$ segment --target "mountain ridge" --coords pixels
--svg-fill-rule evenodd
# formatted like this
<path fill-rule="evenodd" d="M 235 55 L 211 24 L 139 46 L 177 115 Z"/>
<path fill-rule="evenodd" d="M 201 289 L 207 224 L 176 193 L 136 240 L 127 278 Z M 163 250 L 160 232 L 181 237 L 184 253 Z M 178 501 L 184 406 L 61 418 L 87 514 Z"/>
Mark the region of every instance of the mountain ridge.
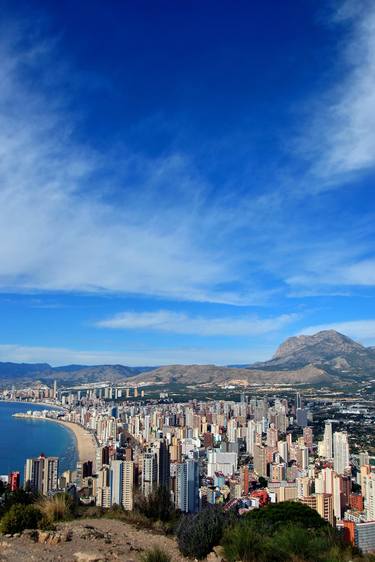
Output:
<path fill-rule="evenodd" d="M 270 360 L 246 365 L 227 366 L 205 365 L 177 365 L 132 367 L 121 365 L 69 365 L 53 367 L 47 363 L 24 363 L 0 362 L 0 384 L 27 383 L 38 381 L 49 383 L 55 379 L 61 384 L 77 384 L 88 382 L 107 381 L 113 383 L 127 381 L 134 383 L 157 382 L 167 384 L 175 381 L 184 384 L 221 384 L 232 381 L 242 381 L 242 383 L 282 382 L 309 383 L 337 382 L 340 378 L 358 380 L 358 377 L 366 378 L 375 374 L 375 347 L 367 347 L 334 330 L 324 330 L 311 335 L 299 335 L 288 338 L 279 346 Z"/>

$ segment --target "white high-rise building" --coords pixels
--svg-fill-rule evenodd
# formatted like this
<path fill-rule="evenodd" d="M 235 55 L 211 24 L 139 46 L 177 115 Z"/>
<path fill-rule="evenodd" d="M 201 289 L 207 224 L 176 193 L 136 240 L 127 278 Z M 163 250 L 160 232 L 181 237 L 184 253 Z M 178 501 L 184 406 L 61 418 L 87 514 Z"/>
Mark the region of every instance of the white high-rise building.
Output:
<path fill-rule="evenodd" d="M 247 453 L 251 456 L 255 455 L 254 454 L 254 448 L 256 440 L 256 423 L 254 420 L 250 420 L 247 425 L 246 430 L 246 447 Z"/>
<path fill-rule="evenodd" d="M 279 454 L 282 459 L 285 463 L 287 463 L 289 459 L 288 456 L 288 443 L 285 441 L 279 441 L 277 445 Z"/>
<path fill-rule="evenodd" d="M 363 477 L 365 478 L 363 479 L 364 483 L 364 489 L 365 505 L 366 521 L 375 521 L 375 473 L 371 473 Z"/>
<path fill-rule="evenodd" d="M 333 457 L 333 449 L 332 428 L 332 423 L 328 421 L 325 425 L 323 441 L 324 445 L 324 454 L 325 458 L 330 459 L 334 458 Z"/>
<path fill-rule="evenodd" d="M 349 449 L 348 436 L 346 432 L 335 432 L 333 435 L 334 469 L 337 474 L 343 475 L 350 469 L 349 456 Z"/>

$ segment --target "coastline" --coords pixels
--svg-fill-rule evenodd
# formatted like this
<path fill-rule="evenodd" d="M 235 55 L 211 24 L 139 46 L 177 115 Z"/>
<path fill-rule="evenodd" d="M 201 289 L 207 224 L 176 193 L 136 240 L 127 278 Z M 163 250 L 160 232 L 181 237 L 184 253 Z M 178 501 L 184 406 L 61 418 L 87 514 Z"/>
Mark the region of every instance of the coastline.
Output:
<path fill-rule="evenodd" d="M 54 422 L 64 426 L 74 434 L 78 456 L 78 461 L 81 462 L 92 461 L 95 467 L 96 447 L 95 437 L 87 430 L 82 426 L 74 422 L 57 419 L 49 417 L 39 417 L 24 415 L 15 417 L 44 421 L 45 420 Z"/>
<path fill-rule="evenodd" d="M 66 411 L 68 410 L 63 406 L 52 403 L 40 401 L 36 401 L 16 400 L 0 399 L 0 403 L 22 404 L 26 404 L 32 406 L 45 406 L 53 410 L 57 410 Z"/>
<path fill-rule="evenodd" d="M 94 467 L 95 466 L 96 452 L 96 446 L 95 437 L 87 430 L 82 426 L 76 423 L 68 421 L 62 420 L 57 420 L 53 418 L 44 418 L 46 419 L 60 424 L 64 426 L 71 431 L 74 435 L 76 440 L 78 456 L 78 461 L 81 462 L 92 461 Z"/>

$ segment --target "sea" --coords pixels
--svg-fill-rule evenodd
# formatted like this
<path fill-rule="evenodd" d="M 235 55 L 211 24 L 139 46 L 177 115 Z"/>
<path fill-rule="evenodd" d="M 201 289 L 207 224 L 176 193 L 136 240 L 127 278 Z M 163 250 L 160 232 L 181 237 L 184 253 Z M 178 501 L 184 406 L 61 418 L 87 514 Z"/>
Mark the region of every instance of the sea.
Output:
<path fill-rule="evenodd" d="M 60 457 L 59 468 L 59 474 L 68 469 L 74 469 L 78 459 L 75 437 L 72 432 L 62 425 L 54 422 L 11 417 L 15 413 L 24 413 L 31 410 L 44 410 L 49 408 L 45 406 L 31 404 L 0 401 L 0 475 L 6 475 L 13 471 L 19 471 L 23 480 L 25 462 L 27 458 L 38 457 L 42 452 L 47 456 L 56 456 Z"/>

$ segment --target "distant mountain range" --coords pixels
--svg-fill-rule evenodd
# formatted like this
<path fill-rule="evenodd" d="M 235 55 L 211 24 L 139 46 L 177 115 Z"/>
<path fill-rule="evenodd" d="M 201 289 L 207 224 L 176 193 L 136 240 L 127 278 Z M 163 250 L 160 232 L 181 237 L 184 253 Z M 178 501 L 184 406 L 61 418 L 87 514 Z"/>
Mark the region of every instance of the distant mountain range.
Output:
<path fill-rule="evenodd" d="M 104 381 L 115 382 L 126 378 L 133 377 L 140 373 L 154 370 L 156 367 L 132 367 L 120 365 L 99 365 L 95 366 L 75 365 L 70 365 L 53 367 L 47 363 L 40 363 L 36 364 L 22 363 L 0 362 L 0 384 L 27 383 L 38 380 L 42 382 L 49 383 L 54 380 L 66 384 L 78 384 L 86 382 L 91 382 Z"/>
<path fill-rule="evenodd" d="M 94 366 L 72 365 L 53 367 L 46 363 L 34 364 L 0 363 L 0 384 L 5 385 L 27 383 L 38 381 L 49 383 L 56 379 L 61 384 L 77 384 L 100 381 L 119 382 L 129 378 L 132 382 L 198 384 L 207 384 L 211 385 L 228 382 L 278 383 L 282 382 L 289 383 L 328 384 L 343 381 L 359 380 L 375 377 L 375 347 L 365 347 L 346 336 L 333 330 L 326 330 L 313 335 L 303 335 L 289 338 L 281 344 L 272 358 L 268 361 L 242 366 L 221 367 L 213 365 L 174 365 L 159 367 L 131 367 L 120 365 L 100 365 Z"/>

